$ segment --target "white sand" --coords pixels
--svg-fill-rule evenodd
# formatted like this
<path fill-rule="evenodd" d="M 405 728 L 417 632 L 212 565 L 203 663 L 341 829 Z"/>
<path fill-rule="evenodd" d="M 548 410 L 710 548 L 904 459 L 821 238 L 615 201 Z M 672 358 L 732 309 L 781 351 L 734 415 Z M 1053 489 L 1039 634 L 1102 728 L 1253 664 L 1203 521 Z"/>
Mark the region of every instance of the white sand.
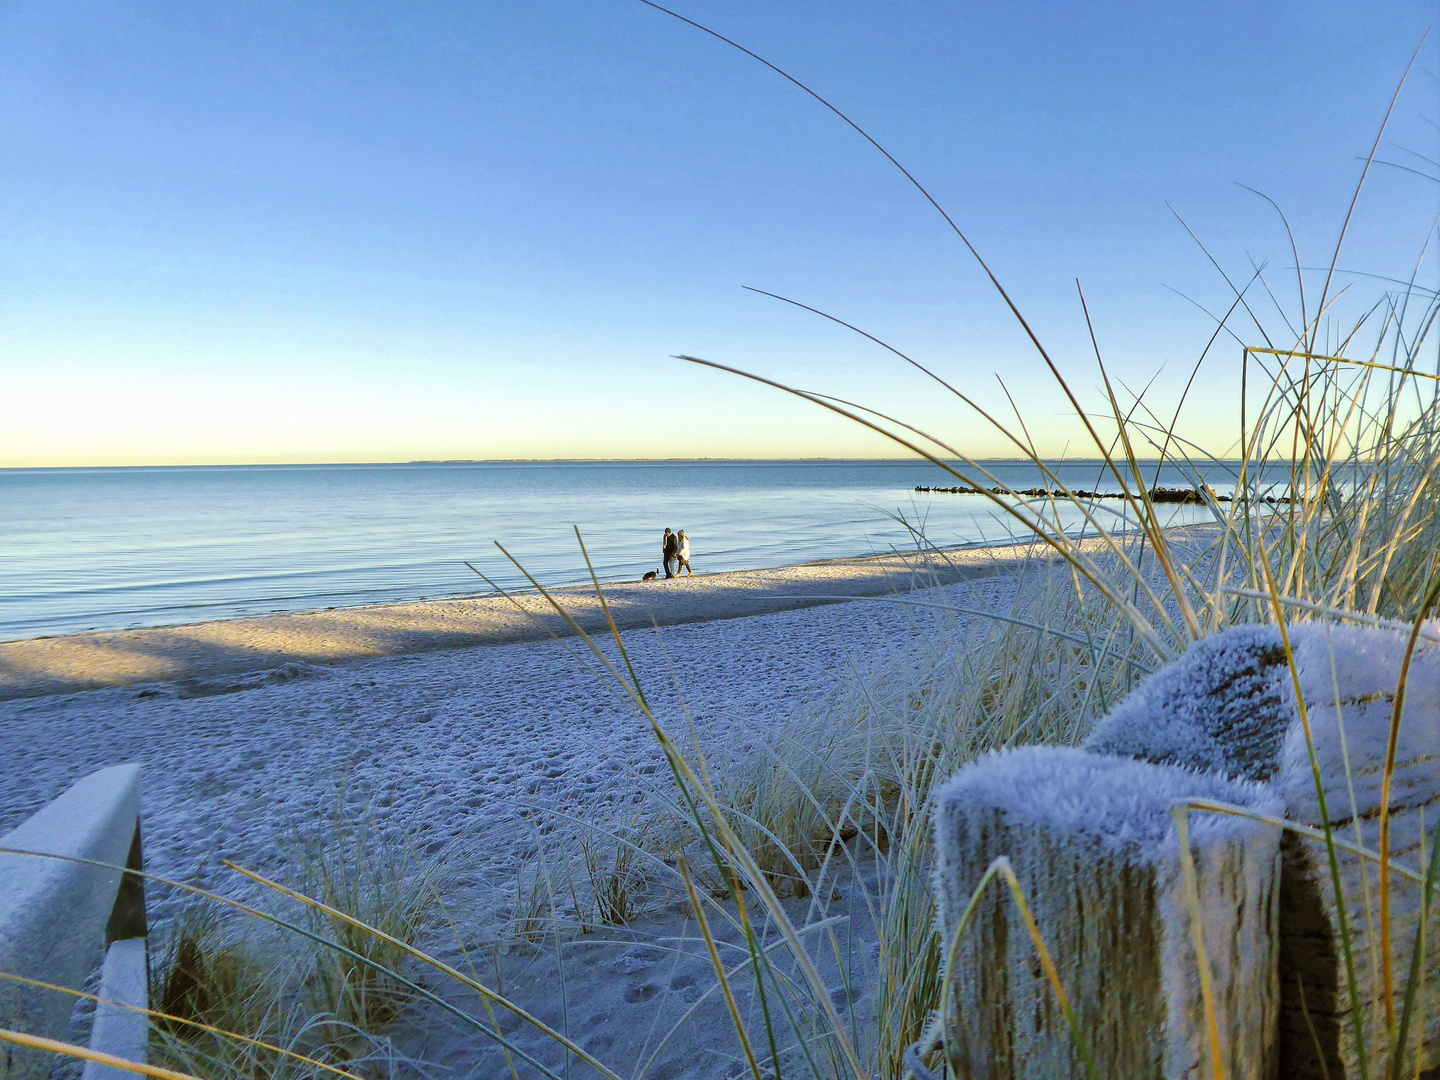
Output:
<path fill-rule="evenodd" d="M 649 776 L 661 760 L 651 732 L 594 667 L 581 661 L 573 638 L 437 651 L 324 666 L 295 664 L 246 676 L 105 689 L 0 702 L 0 831 L 8 829 L 81 776 L 98 768 L 130 761 L 143 763 L 146 861 L 156 873 L 186 874 L 202 859 L 233 857 L 272 866 L 273 838 L 333 806 L 335 789 L 344 785 L 372 800 L 377 823 L 396 822 L 427 836 L 475 840 L 476 873 L 498 872 L 508 878 L 523 810 L 601 797 L 644 799 L 627 770 Z M 683 731 L 687 713 L 708 745 L 720 748 L 755 738 L 777 719 L 828 693 L 839 677 L 934 620 L 931 611 L 878 599 L 624 633 L 624 639 L 658 716 L 668 726 Z M 993 595 L 1003 578 L 925 591 L 931 601 L 980 586 Z M 616 777 L 626 777 L 621 795 L 610 789 Z"/>
<path fill-rule="evenodd" d="M 204 680 L 274 669 L 286 663 L 330 663 L 435 650 L 536 640 L 568 628 L 541 596 L 521 594 L 513 601 L 499 596 L 338 609 L 176 626 L 91 633 L 0 643 L 0 700 L 165 680 Z M 814 606 L 847 596 L 873 596 L 907 590 L 917 582 L 940 584 L 1014 571 L 1032 548 L 959 548 L 919 559 L 890 556 L 833 560 L 771 569 L 700 575 L 605 586 L 610 612 L 622 629 L 725 619 Z M 604 615 L 591 588 L 560 589 L 555 594 L 586 630 L 604 630 Z"/>
<path fill-rule="evenodd" d="M 455 957 L 461 944 L 491 958 L 497 920 L 511 904 L 516 870 L 536 853 L 537 829 L 566 831 L 565 813 L 637 803 L 672 789 L 652 733 L 606 680 L 577 656 L 574 637 L 353 659 L 323 665 L 289 660 L 282 667 L 239 673 L 188 666 L 186 679 L 0 700 L 0 832 L 92 770 L 130 760 L 144 765 L 143 823 L 147 868 L 161 875 L 234 882 L 215 866 L 223 856 L 263 871 L 294 875 L 283 840 L 333 809 L 342 786 L 352 808 L 369 805 L 374 828 L 418 841 L 422 848 L 454 844 L 450 865 L 461 885 L 452 909 L 457 928 L 436 943 Z M 841 679 L 934 624 L 936 611 L 877 599 L 625 631 L 624 638 L 658 716 L 672 730 L 683 731 L 689 716 L 718 768 L 737 761 L 781 719 L 826 697 Z M 664 1030 L 714 984 L 693 923 L 676 911 L 620 931 L 608 943 L 591 934 L 564 946 L 489 959 L 508 989 L 628 1071 L 651 1053 Z M 720 1000 L 712 995 L 656 1060 L 655 1076 L 720 1077 L 732 1073 L 735 1044 Z M 459 1030 L 432 1010 L 402 1041 L 403 1049 L 466 1075 L 502 1075 L 504 1062 L 478 1034 Z M 904 597 L 969 605 L 1008 594 L 1011 579 L 990 575 Z M 707 579 L 660 584 L 675 597 L 704 596 Z M 161 928 L 177 902 L 152 886 L 150 905 Z M 558 1066 L 561 1056 L 527 1029 L 514 1036 Z M 792 575 L 789 592 L 768 602 L 784 604 L 825 573 Z M 840 929 L 866 951 L 874 935 L 847 920 Z M 851 994 L 836 989 L 847 1007 L 870 1008 L 864 987 Z M 830 571 L 831 589 L 854 589 L 856 576 Z M 568 997 L 555 994 L 562 959 Z M 676 952 L 665 940 L 677 935 L 690 941 Z"/>

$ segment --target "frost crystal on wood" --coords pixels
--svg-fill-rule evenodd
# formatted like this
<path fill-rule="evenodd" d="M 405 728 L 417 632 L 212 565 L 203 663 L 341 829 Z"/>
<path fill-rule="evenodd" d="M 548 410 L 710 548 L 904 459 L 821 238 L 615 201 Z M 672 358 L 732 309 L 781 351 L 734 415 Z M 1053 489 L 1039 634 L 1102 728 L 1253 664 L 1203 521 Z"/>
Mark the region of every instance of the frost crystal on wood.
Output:
<path fill-rule="evenodd" d="M 1378 630 L 1315 626 L 1295 635 L 1295 656 L 1334 835 L 1373 850 L 1379 850 L 1381 791 L 1388 742 L 1407 636 Z M 1332 1080 L 1360 1076 L 1359 1049 L 1341 946 L 1339 915 L 1325 844 L 1291 836 L 1284 843 L 1285 864 L 1282 885 L 1281 955 L 1284 996 L 1280 1027 L 1286 1077 L 1321 1076 L 1321 1058 Z M 1409 669 L 1390 797 L 1390 858 L 1418 871 L 1424 865 L 1440 810 L 1440 654 L 1432 644 L 1418 649 Z M 1371 1077 L 1384 1073 L 1390 1048 L 1384 997 L 1378 865 L 1339 851 L 1340 875 L 1361 1005 L 1362 1029 Z M 1426 958 L 1410 1052 L 1426 1070 L 1440 1066 L 1440 1013 L 1432 1000 L 1440 975 L 1440 905 L 1433 904 L 1425 930 Z M 1390 921 L 1393 1004 L 1398 1016 L 1421 918 L 1421 885 L 1392 873 Z M 1286 735 L 1277 782 L 1291 819 L 1319 827 L 1321 816 L 1305 734 L 1297 721 Z M 1406 1073 L 1414 1076 L 1417 1060 L 1409 1056 Z"/>
<path fill-rule="evenodd" d="M 1098 724 L 1083 746 L 1088 750 L 1219 772 L 1224 775 L 1262 781 L 1272 779 L 1278 767 L 1281 747 L 1293 717 L 1293 691 L 1281 634 L 1274 627 L 1239 627 L 1197 642 L 1178 659 L 1155 672 Z"/>
<path fill-rule="evenodd" d="M 980 877 L 998 855 L 1010 858 L 1102 1074 L 1147 1079 L 1209 1076 L 1205 1022 L 1177 834 L 1168 808 L 1178 799 L 1203 796 L 1274 814 L 1281 808 L 1268 786 L 1187 769 L 1061 748 L 1030 747 L 989 756 L 956 774 L 936 795 L 937 887 L 942 937 L 947 947 Z M 1275 934 L 1279 877 L 1279 832 L 1246 818 L 1195 813 L 1190 820 L 1204 931 L 1214 980 L 1227 1076 L 1267 1080 L 1274 1076 L 1277 994 Z M 998 1079 L 1082 1075 L 1080 1058 L 1031 939 L 1007 889 L 992 886 L 958 942 L 956 961 L 946 977 L 956 1005 L 944 1035 L 946 1048 L 976 1076 Z"/>
<path fill-rule="evenodd" d="M 1273 783 L 1290 819 L 1319 829 L 1323 824 L 1308 744 L 1280 631 L 1270 627 L 1240 627 L 1202 641 L 1148 679 L 1097 726 L 1084 748 L 1156 762 L 1176 763 Z M 1282 1078 L 1358 1078 L 1362 1039 L 1373 1076 L 1386 1068 L 1390 1049 L 1383 980 L 1378 867 L 1373 863 L 1337 850 L 1344 910 L 1350 936 L 1362 1019 L 1357 1033 L 1343 949 L 1340 914 L 1325 844 L 1289 833 L 1284 836 L 1279 950 L 1282 1003 L 1279 1019 L 1280 1070 Z M 1307 624 L 1290 628 L 1291 643 L 1331 822 L 1338 838 L 1378 851 L 1385 760 L 1407 636 L 1387 630 Z M 1390 857 L 1414 870 L 1422 869 L 1440 810 L 1440 659 L 1431 628 L 1411 661 L 1390 800 Z M 1431 905 L 1417 1023 L 1412 1028 L 1409 1067 L 1440 1068 L 1440 1012 L 1427 1002 L 1440 978 L 1440 934 L 1440 905 Z M 1419 884 L 1392 874 L 1390 931 L 1393 1007 L 1398 1014 L 1421 920 Z"/>

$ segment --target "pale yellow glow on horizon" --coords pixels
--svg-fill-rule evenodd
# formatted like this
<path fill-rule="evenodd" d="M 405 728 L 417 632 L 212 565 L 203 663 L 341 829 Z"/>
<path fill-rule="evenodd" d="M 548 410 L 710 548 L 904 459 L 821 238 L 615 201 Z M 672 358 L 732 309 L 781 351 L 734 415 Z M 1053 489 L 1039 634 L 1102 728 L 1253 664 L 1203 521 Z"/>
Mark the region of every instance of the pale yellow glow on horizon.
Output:
<path fill-rule="evenodd" d="M 191 363 L 178 345 L 136 356 L 136 347 L 115 347 L 111 366 L 70 358 L 23 364 L 7 376 L 0 408 L 0 468 L 242 464 L 370 463 L 433 460 L 906 459 L 915 454 L 854 422 L 781 392 L 713 371 L 677 365 L 662 386 L 632 386 L 598 365 L 579 369 L 533 362 L 455 364 L 283 347 L 264 349 L 255 346 L 207 347 L 207 363 Z M 904 417 L 975 459 L 1017 458 L 1021 451 L 953 401 L 924 387 L 885 379 L 838 391 Z M 1043 456 L 1095 457 L 1082 429 L 1052 385 L 1035 384 L 1023 389 L 1030 429 Z M 1223 426 L 1190 436 L 1224 449 Z"/>

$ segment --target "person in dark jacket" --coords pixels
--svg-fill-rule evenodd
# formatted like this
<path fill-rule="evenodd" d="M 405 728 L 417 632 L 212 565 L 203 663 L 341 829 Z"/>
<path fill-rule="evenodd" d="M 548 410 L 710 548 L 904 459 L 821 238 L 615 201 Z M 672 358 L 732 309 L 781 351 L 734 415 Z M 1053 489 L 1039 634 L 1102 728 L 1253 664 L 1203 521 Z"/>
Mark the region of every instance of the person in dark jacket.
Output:
<path fill-rule="evenodd" d="M 675 577 L 675 569 L 674 565 L 678 552 L 678 541 L 671 529 L 667 527 L 664 531 L 662 543 L 662 551 L 665 576 L 667 579 Z"/>

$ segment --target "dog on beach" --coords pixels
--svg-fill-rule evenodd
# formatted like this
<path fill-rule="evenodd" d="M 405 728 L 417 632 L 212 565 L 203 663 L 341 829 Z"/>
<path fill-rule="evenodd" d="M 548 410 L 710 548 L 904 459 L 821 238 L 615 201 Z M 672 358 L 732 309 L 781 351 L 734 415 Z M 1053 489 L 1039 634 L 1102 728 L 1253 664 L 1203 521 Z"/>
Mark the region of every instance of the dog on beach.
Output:
<path fill-rule="evenodd" d="M 653 570 L 648 572 L 643 576 L 642 581 L 647 582 L 656 580 L 658 575 L 658 570 Z"/>

